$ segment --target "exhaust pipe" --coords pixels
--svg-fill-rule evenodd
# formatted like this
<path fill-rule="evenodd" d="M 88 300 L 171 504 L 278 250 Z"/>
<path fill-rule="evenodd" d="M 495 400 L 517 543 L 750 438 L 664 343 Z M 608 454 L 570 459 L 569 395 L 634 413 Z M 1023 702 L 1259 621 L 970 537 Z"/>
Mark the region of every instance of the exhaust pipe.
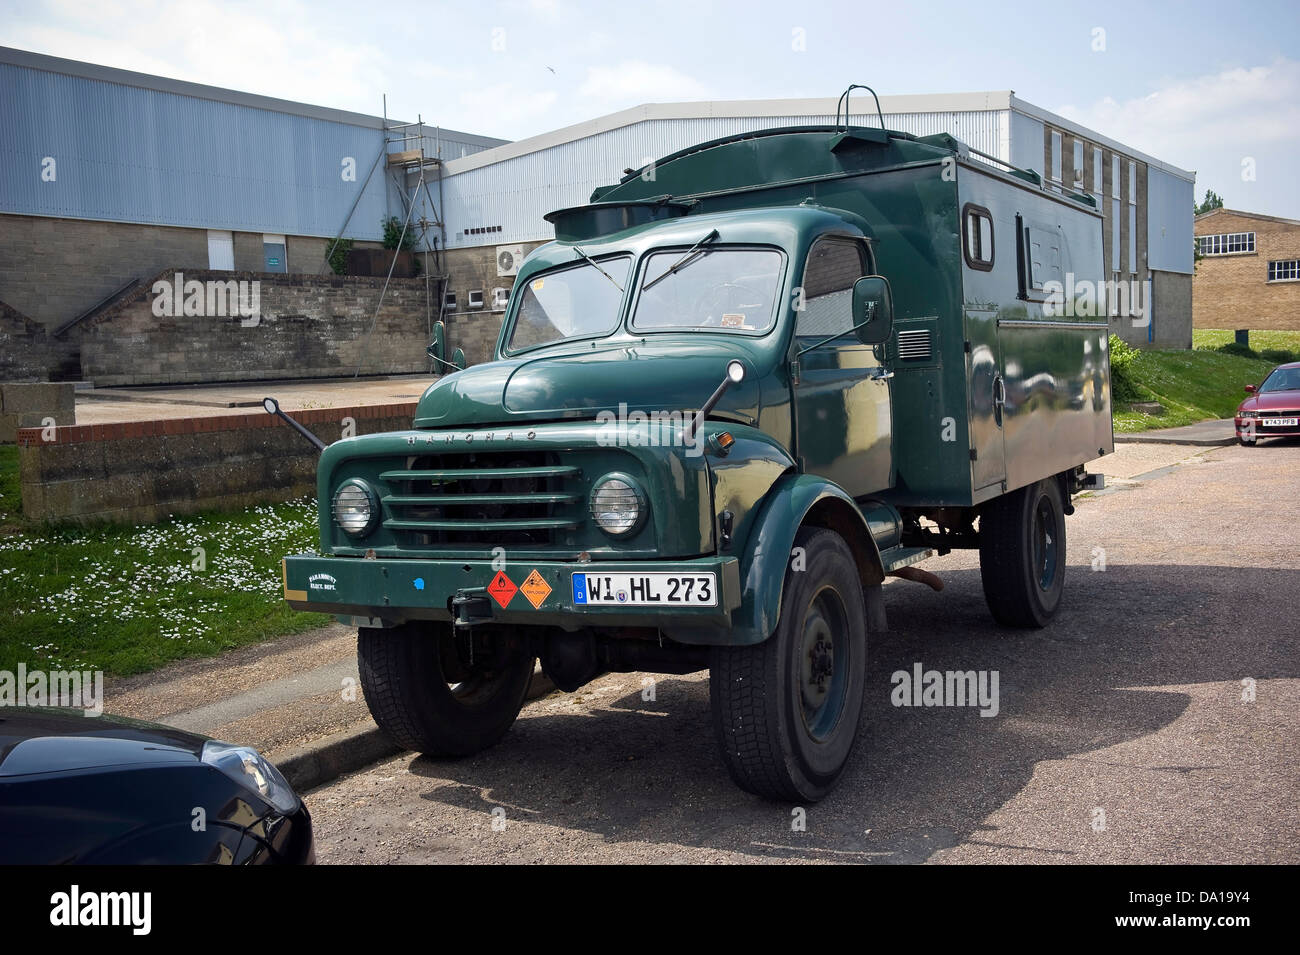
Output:
<path fill-rule="evenodd" d="M 936 592 L 943 591 L 944 583 L 937 575 L 915 566 L 907 566 L 892 572 L 887 575 L 924 584 Z"/>

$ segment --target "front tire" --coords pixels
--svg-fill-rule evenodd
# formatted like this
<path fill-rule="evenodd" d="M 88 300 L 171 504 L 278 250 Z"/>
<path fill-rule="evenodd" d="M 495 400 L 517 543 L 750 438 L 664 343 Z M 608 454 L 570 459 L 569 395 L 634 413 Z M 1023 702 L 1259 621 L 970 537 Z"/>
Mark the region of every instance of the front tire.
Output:
<path fill-rule="evenodd" d="M 1043 628 L 1057 611 L 1063 594 L 1066 554 L 1066 535 L 1061 483 L 1055 478 L 1049 478 L 998 498 L 986 506 L 980 517 L 980 571 L 986 602 L 994 619 L 1004 626 L 1020 628 Z"/>
<path fill-rule="evenodd" d="M 410 623 L 391 629 L 360 628 L 358 632 L 358 659 L 361 683 L 368 708 L 378 726 L 399 746 L 431 756 L 462 756 L 474 754 L 497 743 L 511 727 L 523 704 L 535 666 L 533 656 L 516 654 L 494 661 L 481 659 L 476 663 L 462 659 L 448 624 Z"/>
<path fill-rule="evenodd" d="M 796 536 L 796 546 L 804 549 L 804 570 L 786 569 L 781 614 L 774 634 L 763 643 L 752 646 L 714 648 L 711 659 L 710 690 L 715 732 L 730 774 L 738 786 L 759 796 L 780 801 L 815 802 L 826 795 L 839 777 L 853 748 L 863 704 L 867 646 L 864 597 L 854 558 L 844 540 L 829 530 L 805 528 Z"/>

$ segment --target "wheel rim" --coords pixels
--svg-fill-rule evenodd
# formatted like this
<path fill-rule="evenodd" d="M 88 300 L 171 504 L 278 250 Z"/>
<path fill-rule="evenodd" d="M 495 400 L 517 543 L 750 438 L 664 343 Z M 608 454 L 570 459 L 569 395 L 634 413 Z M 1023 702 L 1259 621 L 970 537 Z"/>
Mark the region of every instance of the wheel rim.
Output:
<path fill-rule="evenodd" d="M 1044 591 L 1050 590 L 1056 575 L 1059 553 L 1059 543 L 1055 518 L 1050 500 L 1045 496 L 1039 499 L 1035 512 L 1033 553 L 1034 567 L 1040 589 Z"/>
<path fill-rule="evenodd" d="M 838 722 L 844 706 L 847 686 L 846 673 L 849 664 L 847 641 L 847 614 L 838 593 L 825 587 L 811 600 L 803 622 L 799 652 L 799 687 L 801 716 L 808 733 L 814 740 L 821 741 L 829 737 Z"/>

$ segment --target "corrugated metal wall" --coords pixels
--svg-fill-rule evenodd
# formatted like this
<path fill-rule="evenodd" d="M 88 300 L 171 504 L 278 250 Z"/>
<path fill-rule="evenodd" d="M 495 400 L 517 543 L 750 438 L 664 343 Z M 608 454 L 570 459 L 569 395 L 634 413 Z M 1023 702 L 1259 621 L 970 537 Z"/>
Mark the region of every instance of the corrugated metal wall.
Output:
<path fill-rule="evenodd" d="M 485 235 L 465 234 L 466 229 L 501 226 L 501 232 L 490 234 L 492 244 L 550 239 L 554 234 L 542 216 L 555 209 L 587 202 L 594 188 L 617 181 L 625 168 L 634 168 L 694 144 L 742 132 L 789 125 L 831 124 L 833 115 L 792 115 L 644 121 L 450 176 L 444 182 L 448 248 L 485 245 Z M 885 114 L 886 126 L 919 135 L 948 132 L 977 149 L 1006 159 L 1009 120 L 1006 111 Z M 875 126 L 879 121 L 875 114 L 854 114 L 851 119 L 854 124 Z"/>
<path fill-rule="evenodd" d="M 339 230 L 385 140 L 380 129 L 14 66 L 0 63 L 0 212 L 229 230 L 332 237 Z M 355 239 L 381 239 L 381 219 L 404 208 L 382 165 L 365 188 L 345 234 Z M 449 159 L 485 148 L 443 132 L 441 146 Z M 54 158 L 55 181 L 41 179 L 44 157 Z M 355 181 L 343 179 L 345 158 L 355 159 Z"/>

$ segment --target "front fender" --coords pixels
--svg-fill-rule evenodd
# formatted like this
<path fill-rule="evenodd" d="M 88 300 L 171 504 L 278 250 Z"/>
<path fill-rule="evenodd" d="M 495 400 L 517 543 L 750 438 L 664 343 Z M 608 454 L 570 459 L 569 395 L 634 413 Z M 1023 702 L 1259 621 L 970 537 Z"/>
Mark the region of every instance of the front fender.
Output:
<path fill-rule="evenodd" d="M 737 645 L 759 644 L 773 634 L 779 620 L 784 580 L 797 533 L 805 525 L 827 527 L 843 537 L 856 559 L 864 588 L 878 586 L 884 579 L 883 563 L 866 519 L 850 495 L 836 484 L 815 475 L 788 473 L 776 482 L 758 516 L 741 557 L 740 574 L 743 597 L 742 604 L 733 615 L 733 628 L 728 642 Z"/>

